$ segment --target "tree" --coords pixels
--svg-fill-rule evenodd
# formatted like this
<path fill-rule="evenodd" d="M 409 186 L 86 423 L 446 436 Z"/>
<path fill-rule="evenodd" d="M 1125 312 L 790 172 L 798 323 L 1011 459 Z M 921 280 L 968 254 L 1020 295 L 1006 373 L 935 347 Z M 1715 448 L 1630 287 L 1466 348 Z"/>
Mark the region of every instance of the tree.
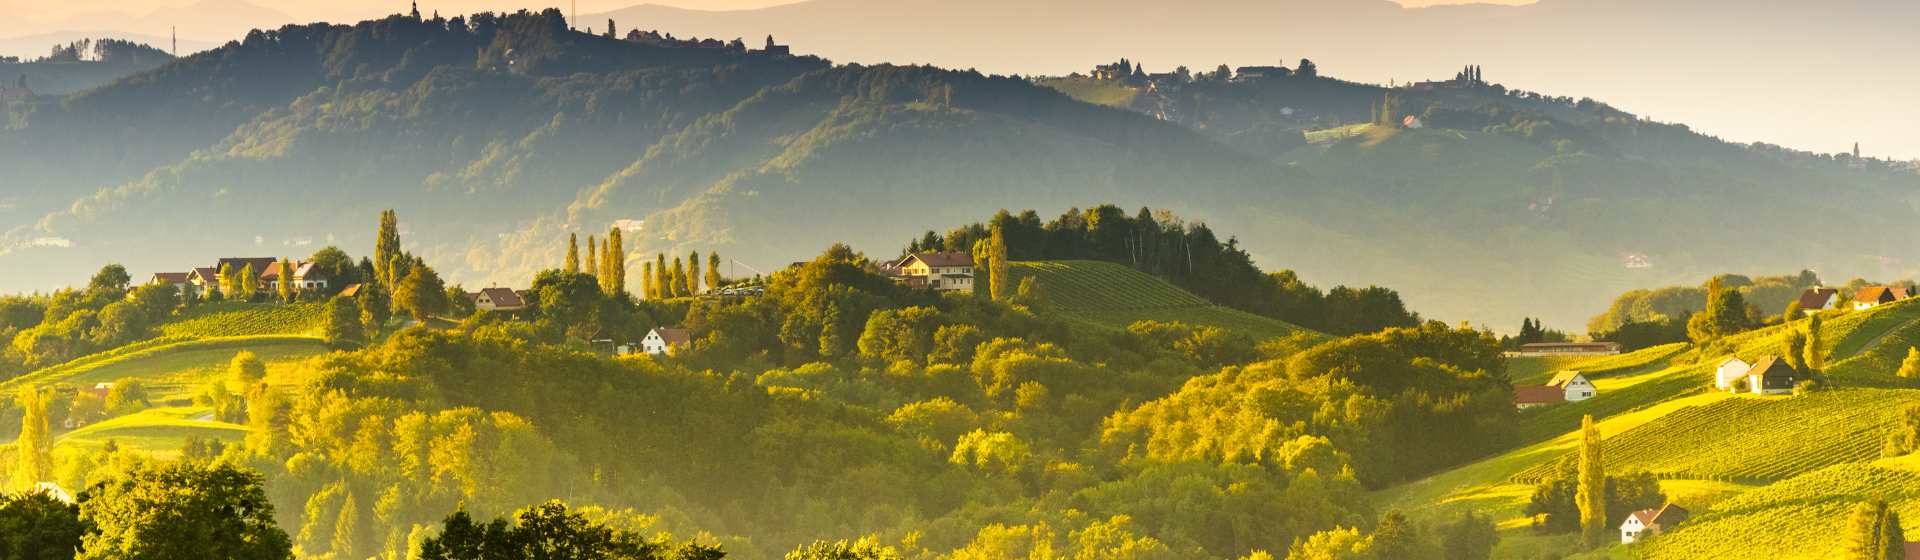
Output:
<path fill-rule="evenodd" d="M 677 296 L 672 274 L 668 268 L 664 253 L 657 253 L 654 271 L 656 275 L 655 285 L 661 295 L 661 299 L 670 299 Z"/>
<path fill-rule="evenodd" d="M 1576 500 L 1579 510 L 1583 541 L 1589 546 L 1598 546 L 1603 543 L 1611 528 L 1607 525 L 1606 498 L 1605 491 L 1606 479 L 1602 462 L 1602 440 L 1591 415 L 1585 415 L 1582 422 L 1582 440 L 1579 453 L 1579 474 Z"/>
<path fill-rule="evenodd" d="M 577 233 L 570 233 L 569 240 L 564 266 L 564 270 L 569 273 L 578 273 L 580 270 L 580 260 Z M 591 255 L 591 249 L 588 254 Z"/>
<path fill-rule="evenodd" d="M 717 252 L 709 252 L 708 257 L 708 263 L 705 276 L 707 287 L 710 291 L 717 288 L 723 283 L 723 278 L 719 270 L 721 266 L 721 259 Z"/>
<path fill-rule="evenodd" d="M 1799 318 L 1803 314 L 1802 307 L 1798 299 L 1793 299 L 1788 305 L 1782 316 L 1782 324 L 1791 323 Z"/>
<path fill-rule="evenodd" d="M 12 560 L 47 559 L 72 559 L 87 529 L 80 521 L 78 505 L 65 503 L 43 492 L 22 492 L 11 494 L 0 494 L 0 558 Z"/>
<path fill-rule="evenodd" d="M 484 560 L 500 558 L 591 560 L 665 560 L 668 547 L 667 543 L 650 541 L 635 533 L 596 523 L 578 513 L 570 513 L 564 503 L 556 500 L 521 511 L 511 525 L 505 518 L 478 524 L 464 511 L 457 511 L 444 520 L 439 535 L 422 540 L 417 559 L 422 560 Z M 683 547 L 677 558 L 689 560 L 721 557 L 716 549 L 691 551 Z"/>
<path fill-rule="evenodd" d="M 626 293 L 626 257 L 622 230 L 616 227 L 611 229 L 605 242 L 606 257 L 602 259 L 602 265 L 607 271 L 606 276 L 610 278 L 607 293 L 613 296 L 620 296 Z"/>
<path fill-rule="evenodd" d="M 365 326 L 364 334 L 369 342 L 380 334 L 391 319 L 391 307 L 389 299 L 386 293 L 376 287 L 369 287 L 369 289 L 361 293 L 358 298 L 361 312 L 361 319 Z"/>
<path fill-rule="evenodd" d="M 690 293 L 692 295 L 697 295 L 702 291 L 701 284 L 701 258 L 698 250 L 690 253 L 688 260 L 688 270 L 687 274 L 688 278 Z"/>
<path fill-rule="evenodd" d="M 397 280 L 392 269 L 392 264 L 396 258 L 400 256 L 401 243 L 398 231 L 397 216 L 394 210 L 389 209 L 381 213 L 376 240 L 376 246 L 373 261 L 376 267 L 377 282 L 388 291 L 394 291 Z"/>
<path fill-rule="evenodd" d="M 1467 510 L 1457 519 L 1443 524 L 1437 529 L 1441 558 L 1445 560 L 1485 560 L 1490 558 L 1499 538 L 1498 530 L 1492 519 L 1480 517 L 1473 510 Z"/>
<path fill-rule="evenodd" d="M 100 292 L 125 292 L 131 284 L 131 278 L 124 266 L 117 264 L 110 264 L 101 268 L 91 279 L 89 283 L 89 291 Z"/>
<path fill-rule="evenodd" d="M 406 312 L 416 321 L 423 322 L 436 315 L 444 313 L 449 309 L 450 304 L 444 283 L 432 268 L 421 266 L 413 270 L 403 279 L 395 293 L 395 306 L 398 310 Z"/>
<path fill-rule="evenodd" d="M 1782 339 L 1782 355 L 1787 364 L 1797 371 L 1806 371 L 1804 359 L 1807 339 L 1803 332 L 1796 330 L 1790 330 Z"/>
<path fill-rule="evenodd" d="M 1370 549 L 1376 560 L 1421 560 L 1429 556 L 1430 546 L 1422 542 L 1418 531 L 1404 515 L 1397 511 L 1389 511 L 1382 519 L 1370 537 L 1372 541 Z"/>
<path fill-rule="evenodd" d="M 1803 361 L 1805 368 L 1804 373 L 1810 375 L 1817 375 L 1824 370 L 1825 353 L 1822 348 L 1823 342 L 1823 322 L 1820 315 L 1814 315 L 1807 324 L 1805 353 Z"/>
<path fill-rule="evenodd" d="M 1920 348 L 1910 347 L 1906 357 L 1897 373 L 1899 378 L 1911 380 L 1920 377 Z"/>
<path fill-rule="evenodd" d="M 335 296 L 327 303 L 327 318 L 324 330 L 324 341 L 329 347 L 339 350 L 348 350 L 357 349 L 366 343 L 365 324 L 362 320 L 360 309 L 352 298 Z"/>
<path fill-rule="evenodd" d="M 643 273 L 641 297 L 644 299 L 661 299 L 656 282 L 654 267 L 652 262 L 643 262 Z"/>
<path fill-rule="evenodd" d="M 257 355 L 250 351 L 239 351 L 230 361 L 228 368 L 228 376 L 229 382 L 244 391 L 262 381 L 267 373 L 265 364 Z"/>
<path fill-rule="evenodd" d="M 37 390 L 27 389 L 18 394 L 17 403 L 22 410 L 21 430 L 14 446 L 17 462 L 13 474 L 13 487 L 22 490 L 30 489 L 39 482 L 51 480 L 54 465 L 51 457 L 52 445 L 48 416 L 49 396 Z"/>
<path fill-rule="evenodd" d="M 124 379 L 113 384 L 105 399 L 105 407 L 110 415 L 118 416 L 133 413 L 150 406 L 149 396 L 142 382 L 136 379 Z"/>
<path fill-rule="evenodd" d="M 1904 558 L 1904 536 L 1900 528 L 1897 512 L 1890 510 L 1886 501 L 1877 500 L 1858 504 L 1853 512 L 1846 530 L 1846 558 L 1850 560 L 1888 560 Z"/>
<path fill-rule="evenodd" d="M 1295 74 L 1300 76 L 1307 77 L 1316 77 L 1318 72 L 1316 64 L 1312 61 L 1303 57 L 1298 64 Z"/>
<path fill-rule="evenodd" d="M 689 286 L 687 273 L 682 258 L 676 257 L 673 264 L 671 275 L 673 292 L 676 297 L 687 297 L 692 295 Z"/>
<path fill-rule="evenodd" d="M 992 230 L 988 248 L 989 252 L 989 266 L 988 270 L 990 286 L 990 297 L 996 301 L 1005 301 L 1012 296 L 1005 236 L 1004 229 L 995 223 Z"/>
<path fill-rule="evenodd" d="M 230 295 L 237 297 L 243 301 L 251 301 L 258 291 L 260 283 L 259 272 L 255 270 L 252 264 L 246 264 L 239 273 L 237 287 L 235 293 Z"/>
<path fill-rule="evenodd" d="M 351 257 L 337 247 L 329 246 L 316 251 L 307 259 L 311 267 L 311 273 L 329 281 L 329 287 L 335 292 L 348 285 L 366 281 Z"/>
<path fill-rule="evenodd" d="M 284 257 L 275 265 L 278 285 L 277 294 L 280 302 L 289 303 L 294 301 L 295 295 L 293 276 L 293 268 L 290 262 Z"/>
<path fill-rule="evenodd" d="M 783 560 L 902 560 L 902 556 L 894 548 L 881 546 L 872 537 L 852 542 L 844 540 L 835 542 L 819 541 L 800 547 L 786 554 Z"/>
<path fill-rule="evenodd" d="M 173 464 L 137 466 L 124 477 L 97 484 L 79 506 L 81 521 L 95 525 L 96 531 L 83 537 L 80 559 L 212 558 L 243 560 L 283 560 L 292 558 L 290 538 L 275 524 L 273 507 L 264 490 L 262 475 L 227 464 L 213 465 L 179 461 Z"/>
<path fill-rule="evenodd" d="M 1698 344 L 1702 344 L 1744 331 L 1749 325 L 1746 303 L 1737 289 L 1725 287 L 1721 278 L 1716 277 L 1706 284 L 1707 301 L 1704 309 L 1688 320 L 1688 332 L 1691 339 Z"/>
<path fill-rule="evenodd" d="M 590 234 L 587 255 L 588 260 L 585 272 L 597 279 L 604 279 L 606 275 L 604 268 L 604 260 L 600 257 L 604 252 L 604 248 L 598 245 L 595 237 Z M 573 272 L 581 272 L 577 270 Z"/>

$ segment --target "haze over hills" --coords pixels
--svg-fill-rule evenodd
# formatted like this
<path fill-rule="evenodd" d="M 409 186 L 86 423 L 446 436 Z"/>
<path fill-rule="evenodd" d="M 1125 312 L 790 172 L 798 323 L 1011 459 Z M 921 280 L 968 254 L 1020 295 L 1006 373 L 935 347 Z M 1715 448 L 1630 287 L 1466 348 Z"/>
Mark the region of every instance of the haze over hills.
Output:
<path fill-rule="evenodd" d="M 167 50 L 177 30 L 182 54 L 200 51 L 225 42 L 242 38 L 252 29 L 274 29 L 297 21 L 295 17 L 284 12 L 242 0 L 198 0 L 190 4 L 161 6 L 148 11 L 136 12 L 104 6 L 82 11 L 63 12 L 40 21 L 30 20 L 26 9 L 15 8 L 10 12 L 0 5 L 0 15 L 12 22 L 0 25 L 0 55 L 27 57 L 45 55 L 48 45 L 86 38 L 111 38 L 132 40 Z"/>
<path fill-rule="evenodd" d="M 1238 237 L 1266 269 L 1295 269 L 1315 285 L 1380 283 L 1397 289 L 1425 316 L 1505 327 L 1528 315 L 1575 328 L 1626 288 L 1689 282 L 1720 272 L 1778 273 L 1812 266 L 1836 282 L 1855 275 L 1889 280 L 1913 276 L 1916 253 L 1894 233 L 1913 219 L 1915 174 L 1889 166 L 1728 144 L 1593 103 L 1517 95 L 1487 83 L 1429 91 L 1393 90 L 1397 113 L 1428 118 L 1425 130 L 1381 128 L 1307 144 L 1302 133 L 1366 122 L 1387 90 L 1325 77 L 1297 77 L 1242 84 L 1199 82 L 1164 94 L 1170 119 L 1082 102 L 1029 80 L 931 68 L 829 65 L 816 59 L 631 42 L 568 32 L 556 12 L 449 31 L 446 23 L 399 17 L 356 25 L 296 27 L 264 34 L 87 93 L 15 106 L 0 158 L 27 189 L 0 194 L 0 262 L 10 270 L 0 291 L 46 289 L 72 282 L 108 254 L 140 273 L 188 269 L 221 255 L 304 255 L 326 244 L 366 244 L 365 216 L 387 207 L 399 209 L 413 250 L 429 257 L 455 282 L 517 286 L 559 262 L 568 233 L 602 231 L 620 219 L 641 221 L 626 243 L 638 253 L 718 250 L 752 268 L 769 271 L 840 240 L 884 257 L 917 232 L 954 227 L 999 210 L 1033 208 L 1045 216 L 1104 202 L 1169 209 Z M 1323 76 L 1345 74 L 1328 62 Z"/>

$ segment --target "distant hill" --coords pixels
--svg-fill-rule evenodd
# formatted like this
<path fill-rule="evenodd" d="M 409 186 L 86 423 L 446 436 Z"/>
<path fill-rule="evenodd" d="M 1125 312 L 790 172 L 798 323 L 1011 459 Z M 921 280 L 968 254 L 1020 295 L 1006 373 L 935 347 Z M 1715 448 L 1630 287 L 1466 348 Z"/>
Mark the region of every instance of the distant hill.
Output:
<path fill-rule="evenodd" d="M 1010 263 L 1014 285 L 1027 278 L 1034 278 L 1043 292 L 1046 309 L 1074 322 L 1122 331 L 1137 321 L 1184 322 L 1189 324 L 1218 327 L 1263 340 L 1305 331 L 1300 327 L 1276 320 L 1216 305 L 1160 279 L 1118 264 L 1095 261 L 1032 261 Z"/>

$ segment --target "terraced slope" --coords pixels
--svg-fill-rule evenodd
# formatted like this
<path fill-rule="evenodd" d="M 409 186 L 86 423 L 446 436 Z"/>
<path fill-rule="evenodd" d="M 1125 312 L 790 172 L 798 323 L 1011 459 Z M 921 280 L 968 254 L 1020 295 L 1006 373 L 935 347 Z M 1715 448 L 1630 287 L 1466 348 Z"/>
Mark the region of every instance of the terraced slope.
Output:
<path fill-rule="evenodd" d="M 1920 463 L 1911 458 L 1837 465 L 1751 491 L 1719 503 L 1704 511 L 1696 511 L 1693 519 L 1670 532 L 1652 539 L 1634 551 L 1643 559 L 1740 558 L 1796 558 L 1819 559 L 1845 557 L 1842 534 L 1851 509 L 1861 501 L 1886 499 L 1900 514 L 1910 535 L 1917 527 L 1913 520 L 1920 517 Z"/>
<path fill-rule="evenodd" d="M 1011 263 L 1013 286 L 1027 278 L 1035 278 L 1051 311 L 1070 321 L 1104 328 L 1123 329 L 1137 321 L 1150 320 L 1215 326 L 1262 339 L 1286 336 L 1306 329 L 1281 321 L 1212 304 L 1204 299 L 1163 280 L 1118 264 L 1096 261 L 1029 261 Z"/>

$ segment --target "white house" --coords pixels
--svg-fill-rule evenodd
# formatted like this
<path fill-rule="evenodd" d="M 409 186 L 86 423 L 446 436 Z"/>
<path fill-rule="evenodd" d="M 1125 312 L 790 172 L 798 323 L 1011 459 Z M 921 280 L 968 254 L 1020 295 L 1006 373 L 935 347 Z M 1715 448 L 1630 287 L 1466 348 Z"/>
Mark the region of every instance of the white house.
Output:
<path fill-rule="evenodd" d="M 1808 288 L 1801 296 L 1799 300 L 1800 308 L 1803 314 L 1810 315 L 1821 311 L 1830 310 L 1838 308 L 1840 299 L 1838 290 L 1830 288 Z"/>
<path fill-rule="evenodd" d="M 688 346 L 691 340 L 690 331 L 686 329 L 670 328 L 655 328 L 641 342 L 642 352 L 651 355 L 671 355 L 681 348 Z"/>
<path fill-rule="evenodd" d="M 1716 366 L 1715 383 L 1715 388 L 1724 391 L 1732 391 L 1736 382 L 1747 377 L 1748 372 L 1752 369 L 1753 365 L 1735 357 L 1730 357 Z"/>
<path fill-rule="evenodd" d="M 1776 357 L 1768 356 L 1757 361 L 1747 373 L 1748 386 L 1752 393 L 1766 395 L 1791 394 L 1794 386 L 1801 378 L 1801 374 L 1783 360 Z"/>
<path fill-rule="evenodd" d="M 526 308 L 526 303 L 520 294 L 511 289 L 494 287 L 480 290 L 466 295 L 474 304 L 476 310 L 505 312 L 518 311 Z"/>
<path fill-rule="evenodd" d="M 1855 294 L 1853 305 L 1855 310 L 1862 310 L 1869 309 L 1906 298 L 1905 291 L 1900 288 L 1884 286 L 1867 286 L 1859 289 Z"/>
<path fill-rule="evenodd" d="M 1689 511 L 1670 503 L 1661 508 L 1640 510 L 1631 513 L 1620 527 L 1622 544 L 1631 544 L 1666 531 L 1683 522 L 1690 516 Z"/>
<path fill-rule="evenodd" d="M 970 292 L 974 290 L 974 268 L 972 255 L 964 252 L 914 253 L 890 268 L 897 278 L 912 285 L 939 291 Z"/>
<path fill-rule="evenodd" d="M 1565 402 L 1576 402 L 1592 398 L 1598 393 L 1594 385 L 1578 372 L 1569 371 L 1559 373 L 1548 382 L 1547 386 L 1562 391 Z"/>

